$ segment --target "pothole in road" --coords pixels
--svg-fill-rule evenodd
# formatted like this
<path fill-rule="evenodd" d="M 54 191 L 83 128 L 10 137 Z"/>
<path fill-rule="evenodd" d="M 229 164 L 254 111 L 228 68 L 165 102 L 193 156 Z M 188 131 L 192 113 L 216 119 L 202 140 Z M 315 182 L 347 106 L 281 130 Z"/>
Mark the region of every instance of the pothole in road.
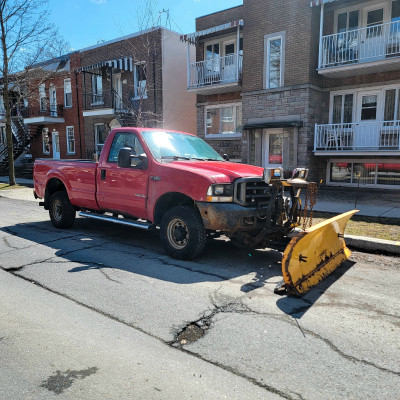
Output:
<path fill-rule="evenodd" d="M 207 315 L 196 321 L 192 322 L 188 324 L 176 334 L 176 339 L 168 343 L 174 347 L 181 347 L 187 344 L 193 343 L 202 338 L 211 327 L 212 320 L 217 314 L 222 313 L 242 313 L 251 312 L 248 307 L 240 303 L 233 302 L 225 305 L 217 306 Z"/>
<path fill-rule="evenodd" d="M 182 330 L 182 331 L 177 337 L 175 344 L 185 345 L 185 344 L 194 342 L 201 338 L 205 333 L 205 329 L 201 327 L 196 324 L 190 324 Z"/>

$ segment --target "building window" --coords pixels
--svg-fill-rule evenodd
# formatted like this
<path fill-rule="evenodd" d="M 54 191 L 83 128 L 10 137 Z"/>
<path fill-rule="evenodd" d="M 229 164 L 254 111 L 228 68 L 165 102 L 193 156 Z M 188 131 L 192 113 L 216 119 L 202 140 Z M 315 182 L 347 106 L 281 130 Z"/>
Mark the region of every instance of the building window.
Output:
<path fill-rule="evenodd" d="M 105 131 L 105 125 L 103 124 L 96 124 L 94 125 L 95 131 L 95 147 L 96 153 L 98 153 L 100 154 L 104 145 L 106 138 L 107 135 Z"/>
<path fill-rule="evenodd" d="M 68 126 L 66 127 L 67 145 L 67 153 L 70 154 L 75 154 L 75 146 L 74 127 L 72 126 Z"/>
<path fill-rule="evenodd" d="M 206 107 L 205 112 L 206 118 L 205 137 L 211 137 L 219 136 L 228 137 L 240 137 L 242 130 L 242 104 L 230 104 L 228 105 Z"/>
<path fill-rule="evenodd" d="M 284 69 L 285 38 L 285 33 L 283 32 L 277 34 L 265 35 L 264 39 L 265 47 L 265 58 L 266 56 L 265 65 L 265 85 L 266 89 L 282 87 L 284 85 L 283 81 Z"/>
<path fill-rule="evenodd" d="M 45 84 L 40 84 L 39 87 L 39 95 L 40 111 L 46 111 L 47 109 L 47 102 L 45 90 Z"/>
<path fill-rule="evenodd" d="M 98 105 L 103 104 L 103 99 L 102 80 L 102 76 L 100 75 L 92 75 L 92 105 Z"/>
<path fill-rule="evenodd" d="M 353 94 L 341 94 L 339 95 L 334 95 L 333 97 L 332 124 L 338 124 L 349 123 L 353 122 Z"/>
<path fill-rule="evenodd" d="M 0 146 L 5 146 L 7 144 L 6 135 L 6 130 L 4 125 L 0 126 Z"/>
<path fill-rule="evenodd" d="M 146 64 L 145 62 L 141 62 L 134 65 L 134 92 L 135 98 L 139 99 L 140 98 L 147 98 L 146 77 Z"/>
<path fill-rule="evenodd" d="M 43 128 L 42 131 L 42 136 L 43 150 L 43 154 L 50 154 L 50 144 L 49 137 L 48 128 Z"/>
<path fill-rule="evenodd" d="M 64 82 L 64 103 L 65 107 L 72 107 L 72 94 L 71 83 L 71 79 L 65 79 Z"/>
<path fill-rule="evenodd" d="M 359 26 L 359 10 L 353 10 L 355 11 L 350 11 L 342 12 L 337 15 L 337 33 L 342 33 L 351 30 L 357 29 Z"/>
<path fill-rule="evenodd" d="M 353 186 L 364 185 L 368 187 L 379 186 L 383 186 L 391 188 L 400 187 L 400 163 L 396 160 L 367 160 L 332 160 L 329 162 L 328 173 L 329 183 L 336 184 Z"/>

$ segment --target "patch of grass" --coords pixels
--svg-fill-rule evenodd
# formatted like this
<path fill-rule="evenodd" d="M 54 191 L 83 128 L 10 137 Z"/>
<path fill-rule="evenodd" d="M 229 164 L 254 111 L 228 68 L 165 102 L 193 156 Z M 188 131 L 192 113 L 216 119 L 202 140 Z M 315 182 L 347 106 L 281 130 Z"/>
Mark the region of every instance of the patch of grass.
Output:
<path fill-rule="evenodd" d="M 381 217 L 371 217 L 354 215 L 348 223 L 345 232 L 345 234 L 360 236 L 397 241 L 400 241 L 400 219 L 392 219 Z M 313 225 L 337 215 L 338 214 L 320 213 L 314 213 L 313 218 Z"/>
<path fill-rule="evenodd" d="M 10 186 L 8 183 L 0 183 L 0 190 L 6 190 L 17 189 L 26 188 L 26 186 L 20 185 L 17 184 L 17 185 Z"/>

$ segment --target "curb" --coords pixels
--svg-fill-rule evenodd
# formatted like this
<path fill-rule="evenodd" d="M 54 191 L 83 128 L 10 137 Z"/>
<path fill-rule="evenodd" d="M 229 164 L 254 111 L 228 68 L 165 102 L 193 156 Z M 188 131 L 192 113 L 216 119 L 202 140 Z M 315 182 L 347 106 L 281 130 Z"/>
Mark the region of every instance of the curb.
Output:
<path fill-rule="evenodd" d="M 351 235 L 345 235 L 345 241 L 347 246 L 353 248 L 357 250 L 362 250 L 370 253 L 381 252 L 393 255 L 400 255 L 400 242 L 375 238 L 363 237 Z"/>

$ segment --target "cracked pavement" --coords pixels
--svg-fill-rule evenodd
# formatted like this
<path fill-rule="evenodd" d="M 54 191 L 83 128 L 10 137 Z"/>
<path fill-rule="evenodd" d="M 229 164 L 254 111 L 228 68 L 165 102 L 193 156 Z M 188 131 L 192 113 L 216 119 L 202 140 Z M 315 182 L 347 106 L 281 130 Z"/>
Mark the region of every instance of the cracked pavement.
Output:
<path fill-rule="evenodd" d="M 157 232 L 145 232 L 102 222 L 78 218 L 72 229 L 59 231 L 52 227 L 47 212 L 32 203 L 1 198 L 0 214 L 0 268 L 25 282 L 35 283 L 35 287 L 96 313 L 102 318 L 123 324 L 126 328 L 142 333 L 187 357 L 206 362 L 227 374 L 245 380 L 254 390 L 254 397 L 241 398 L 257 398 L 260 390 L 269 398 L 300 399 L 359 399 L 396 398 L 400 390 L 400 310 L 399 306 L 400 258 L 354 252 L 352 258 L 321 284 L 300 299 L 276 296 L 272 291 L 281 278 L 280 263 L 281 255 L 278 251 L 237 249 L 223 239 L 209 241 L 204 257 L 194 261 L 180 261 L 169 258 L 163 253 Z"/>

